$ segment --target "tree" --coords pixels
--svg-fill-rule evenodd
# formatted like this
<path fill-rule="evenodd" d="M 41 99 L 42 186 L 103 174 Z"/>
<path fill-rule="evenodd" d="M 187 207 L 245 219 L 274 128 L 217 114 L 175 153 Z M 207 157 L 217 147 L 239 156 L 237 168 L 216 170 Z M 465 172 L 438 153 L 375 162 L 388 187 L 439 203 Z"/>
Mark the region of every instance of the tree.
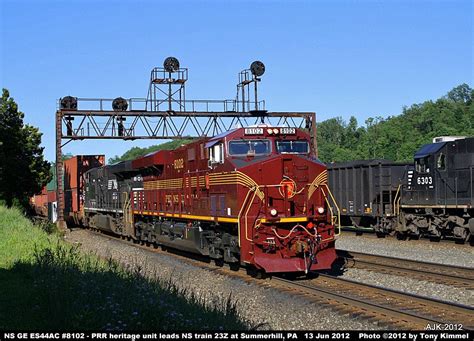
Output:
<path fill-rule="evenodd" d="M 469 104 L 472 102 L 474 95 L 474 91 L 466 84 L 464 83 L 454 88 L 450 91 L 448 93 L 446 97 L 451 100 L 455 102 L 460 102 L 464 103 Z"/>
<path fill-rule="evenodd" d="M 435 101 L 426 101 L 420 104 L 414 104 L 409 107 L 404 107 L 401 115 L 384 118 L 380 117 L 366 119 L 364 127 L 357 127 L 357 121 L 355 117 L 351 117 L 348 124 L 340 117 L 329 119 L 318 124 L 318 136 L 319 156 L 323 162 L 330 162 L 362 159 L 383 158 L 399 161 L 412 161 L 414 153 L 424 144 L 430 143 L 434 137 L 446 135 L 467 136 L 474 136 L 474 91 L 466 84 L 461 84 L 450 91 L 443 97 Z"/>
<path fill-rule="evenodd" d="M 133 147 L 127 151 L 121 156 L 116 155 L 115 157 L 109 159 L 109 164 L 111 164 L 122 161 L 131 160 L 146 155 L 146 154 L 160 150 L 171 150 L 175 149 L 184 144 L 194 141 L 190 139 L 178 139 L 180 140 L 175 140 L 167 142 L 157 145 L 153 145 L 149 147 L 142 148 L 138 147 Z"/>
<path fill-rule="evenodd" d="M 0 197 L 9 207 L 14 204 L 18 204 L 26 207 L 28 200 L 32 195 L 40 192 L 42 188 L 50 179 L 50 164 L 44 160 L 43 152 L 44 148 L 40 147 L 42 134 L 40 133 L 38 128 L 23 124 L 24 114 L 18 110 L 18 106 L 10 95 L 8 90 L 3 88 L 0 111 Z"/>

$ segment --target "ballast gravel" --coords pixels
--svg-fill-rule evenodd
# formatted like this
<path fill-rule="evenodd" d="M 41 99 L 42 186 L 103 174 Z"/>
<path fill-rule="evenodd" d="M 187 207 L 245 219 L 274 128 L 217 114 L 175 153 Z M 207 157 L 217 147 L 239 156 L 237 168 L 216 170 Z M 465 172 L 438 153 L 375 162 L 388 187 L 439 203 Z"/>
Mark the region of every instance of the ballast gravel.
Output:
<path fill-rule="evenodd" d="M 384 329 L 384 327 L 369 321 L 336 312 L 326 306 L 319 305 L 301 297 L 270 289 L 235 278 L 216 273 L 194 266 L 163 252 L 155 253 L 102 235 L 79 229 L 66 234 L 66 240 L 71 243 L 78 244 L 81 250 L 88 253 L 94 253 L 101 257 L 112 258 L 132 269 L 139 265 L 143 269 L 146 276 L 154 276 L 166 281 L 170 280 L 181 289 L 200 297 L 208 304 L 215 302 L 224 303 L 230 297 L 236 304 L 237 309 L 242 318 L 250 322 L 252 326 L 262 325 L 259 329 L 278 330 L 371 330 Z"/>
<path fill-rule="evenodd" d="M 474 247 L 467 245 L 459 245 L 452 243 L 440 243 L 425 241 L 400 241 L 394 238 L 375 238 L 371 236 L 357 236 L 352 233 L 342 233 L 336 243 L 336 249 L 393 257 L 436 263 L 468 267 L 474 267 Z M 440 284 L 393 275 L 384 274 L 363 269 L 348 268 L 341 277 L 356 281 L 388 288 L 447 301 L 474 306 L 474 291 Z"/>
<path fill-rule="evenodd" d="M 350 232 L 342 232 L 336 243 L 336 248 L 343 250 L 367 253 L 379 255 L 409 259 L 420 261 L 437 263 L 474 268 L 474 247 L 469 245 L 460 245 L 448 242 L 430 242 L 426 240 L 419 241 L 413 240 L 400 241 L 393 237 L 381 238 L 376 238 L 364 235 L 358 236 Z"/>
<path fill-rule="evenodd" d="M 408 278 L 394 275 L 383 274 L 363 269 L 349 268 L 342 276 L 342 278 L 353 280 L 355 281 L 392 289 L 408 293 L 439 299 L 445 301 L 462 304 L 474 307 L 474 291 L 456 287 L 425 281 Z"/>

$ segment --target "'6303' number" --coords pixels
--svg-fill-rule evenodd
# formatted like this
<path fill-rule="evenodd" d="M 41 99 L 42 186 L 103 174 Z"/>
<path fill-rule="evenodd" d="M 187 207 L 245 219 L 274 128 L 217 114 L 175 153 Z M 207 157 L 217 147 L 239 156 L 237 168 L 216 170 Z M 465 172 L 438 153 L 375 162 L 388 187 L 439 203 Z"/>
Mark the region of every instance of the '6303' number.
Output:
<path fill-rule="evenodd" d="M 433 178 L 430 176 L 422 176 L 417 178 L 417 184 L 420 185 L 429 185 L 433 184 Z"/>

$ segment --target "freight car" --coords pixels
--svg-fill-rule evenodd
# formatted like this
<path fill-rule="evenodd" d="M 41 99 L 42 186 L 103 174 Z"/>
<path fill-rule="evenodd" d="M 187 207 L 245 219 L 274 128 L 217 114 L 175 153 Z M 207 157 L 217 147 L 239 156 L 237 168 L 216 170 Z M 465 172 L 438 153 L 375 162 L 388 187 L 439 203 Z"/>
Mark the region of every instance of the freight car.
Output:
<path fill-rule="evenodd" d="M 78 225 L 82 224 L 83 214 L 84 192 L 84 173 L 90 169 L 105 165 L 105 155 L 78 155 L 64 161 L 64 197 L 65 209 L 64 213 L 66 222 L 70 225 Z M 51 181 L 42 189 L 41 193 L 35 195 L 30 199 L 30 203 L 37 215 L 47 217 L 51 222 L 56 222 L 57 202 L 56 192 L 57 190 L 57 184 L 56 169 L 53 168 L 53 176 Z"/>
<path fill-rule="evenodd" d="M 89 226 L 118 234 L 143 243 L 158 244 L 207 256 L 219 263 L 227 263 L 236 267 L 243 265 L 268 273 L 282 272 L 295 273 L 329 269 L 336 258 L 335 249 L 337 214 L 331 208 L 330 201 L 332 196 L 327 185 L 327 167 L 316 159 L 310 147 L 308 134 L 297 128 L 261 126 L 234 129 L 212 138 L 204 138 L 171 151 L 162 150 L 126 163 L 93 169 L 86 173 L 86 203 L 84 207 L 85 221 Z"/>
<path fill-rule="evenodd" d="M 328 165 L 329 183 L 342 210 L 341 221 L 357 226 L 372 227 L 379 236 L 387 234 L 396 234 L 399 239 L 426 237 L 436 240 L 443 238 L 453 238 L 459 241 L 470 241 L 474 235 L 474 184 L 473 180 L 474 156 L 474 137 L 437 142 L 422 146 L 415 154 L 413 163 L 403 164 L 382 160 L 372 160 Z"/>
<path fill-rule="evenodd" d="M 354 226 L 358 228 L 373 228 L 380 237 L 395 229 L 398 222 L 398 218 L 395 209 L 394 202 L 401 183 L 406 174 L 410 163 L 397 163 L 392 161 L 379 159 L 381 160 L 363 160 L 340 163 L 328 164 L 329 183 L 341 211 L 341 225 L 346 226 Z"/>

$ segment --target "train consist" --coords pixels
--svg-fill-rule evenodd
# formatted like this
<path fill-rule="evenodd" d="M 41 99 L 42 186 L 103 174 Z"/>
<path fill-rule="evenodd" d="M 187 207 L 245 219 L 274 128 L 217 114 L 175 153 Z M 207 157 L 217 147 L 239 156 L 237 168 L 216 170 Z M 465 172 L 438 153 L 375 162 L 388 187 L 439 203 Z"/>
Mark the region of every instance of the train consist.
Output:
<path fill-rule="evenodd" d="M 372 227 L 378 235 L 395 234 L 401 239 L 426 236 L 436 240 L 447 237 L 462 242 L 473 240 L 474 232 L 474 137 L 437 142 L 423 146 L 414 154 L 414 163 L 396 163 L 385 160 L 375 160 L 328 164 L 329 182 L 341 211 L 341 221 L 343 225 L 353 225 L 357 227 Z"/>
<path fill-rule="evenodd" d="M 64 161 L 64 175 L 63 182 L 65 206 L 65 220 L 70 224 L 79 225 L 83 218 L 84 192 L 84 175 L 88 170 L 105 165 L 105 155 L 79 155 Z M 41 193 L 35 195 L 30 199 L 30 203 L 36 213 L 40 216 L 47 217 L 51 222 L 56 222 L 57 216 L 57 180 L 55 167 L 53 167 L 53 176 L 51 181 L 43 188 Z"/>
<path fill-rule="evenodd" d="M 295 128 L 260 125 L 243 128 L 237 128 L 217 136 L 197 140 L 172 151 L 162 150 L 137 159 L 108 166 L 95 167 L 84 173 L 84 201 L 81 210 L 81 225 L 109 232 L 141 242 L 163 245 L 210 257 L 218 262 L 238 266 L 244 265 L 268 273 L 306 273 L 310 271 L 329 269 L 336 258 L 335 243 L 338 215 L 332 209 L 331 194 L 327 185 L 327 169 L 312 153 L 309 134 Z"/>

